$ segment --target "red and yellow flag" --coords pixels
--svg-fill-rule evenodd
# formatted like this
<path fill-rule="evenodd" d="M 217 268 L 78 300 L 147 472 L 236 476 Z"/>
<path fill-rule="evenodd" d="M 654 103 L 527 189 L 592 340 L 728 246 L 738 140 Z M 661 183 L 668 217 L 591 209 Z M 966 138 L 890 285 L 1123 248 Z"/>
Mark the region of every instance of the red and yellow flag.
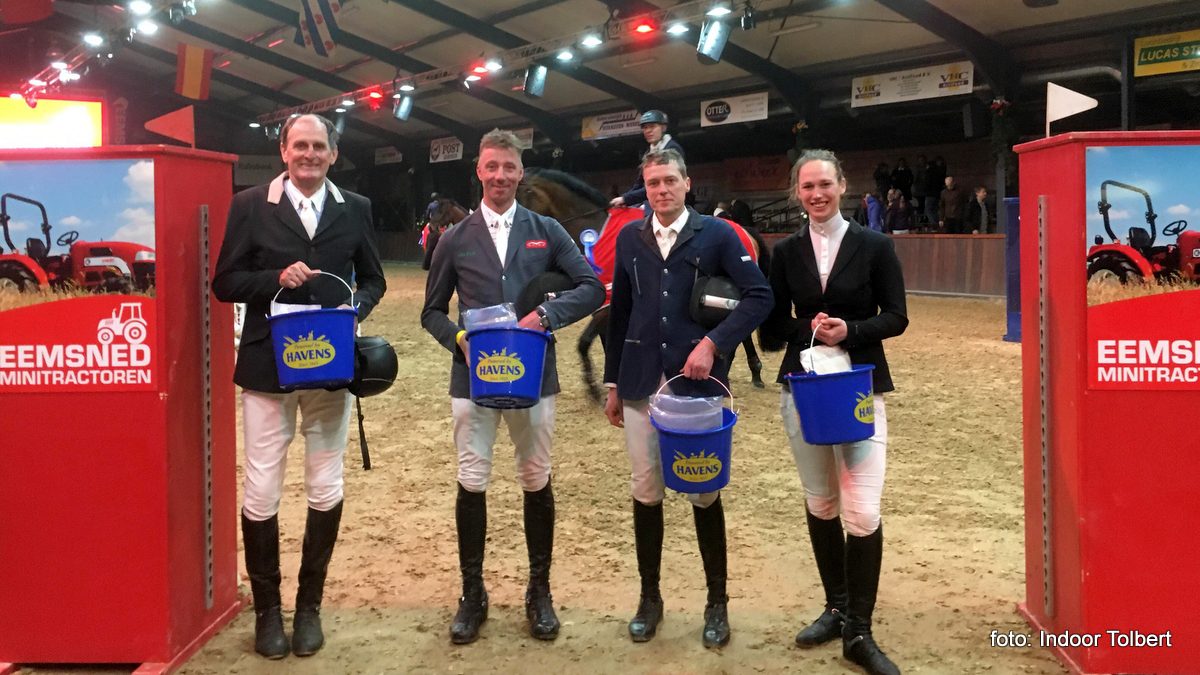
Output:
<path fill-rule="evenodd" d="M 212 69 L 213 51 L 182 42 L 177 46 L 177 73 L 175 91 L 180 95 L 197 100 L 206 100 L 209 96 L 209 91 Z"/>

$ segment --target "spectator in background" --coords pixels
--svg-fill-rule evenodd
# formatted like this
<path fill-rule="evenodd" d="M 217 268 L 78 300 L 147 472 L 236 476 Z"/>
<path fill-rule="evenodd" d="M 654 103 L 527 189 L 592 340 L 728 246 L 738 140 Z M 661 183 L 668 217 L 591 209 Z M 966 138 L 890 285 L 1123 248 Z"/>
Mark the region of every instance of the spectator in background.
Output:
<path fill-rule="evenodd" d="M 724 201 L 718 201 L 712 215 L 719 218 L 729 218 L 731 217 L 729 212 L 730 204 Z"/>
<path fill-rule="evenodd" d="M 995 214 L 989 209 L 987 188 L 983 186 L 976 186 L 973 197 L 968 203 L 966 212 L 965 229 L 973 234 L 988 233 L 994 233 L 996 228 Z"/>
<path fill-rule="evenodd" d="M 873 174 L 875 185 L 875 190 L 877 195 L 884 195 L 892 186 L 892 172 L 889 166 L 886 162 L 880 162 L 877 166 Z"/>
<path fill-rule="evenodd" d="M 892 170 L 891 177 L 891 183 L 892 187 L 900 190 L 906 202 L 911 198 L 911 189 L 913 184 L 914 178 L 913 172 L 908 166 L 905 158 L 901 157 L 897 161 L 896 167 Z M 888 194 L 885 190 L 879 194 Z"/>
<path fill-rule="evenodd" d="M 924 211 L 928 193 L 927 180 L 928 166 L 928 160 L 924 154 L 919 154 L 916 159 L 916 163 L 913 169 L 913 178 L 911 194 L 912 198 L 910 202 L 913 208 L 915 218 L 918 219 L 926 212 Z"/>
<path fill-rule="evenodd" d="M 898 188 L 894 188 L 888 192 L 884 218 L 884 231 L 893 234 L 906 234 L 910 228 L 911 218 L 908 202 Z"/>
<path fill-rule="evenodd" d="M 878 194 L 869 192 L 864 195 L 863 200 L 867 226 L 868 228 L 877 232 L 883 232 L 883 225 L 884 207 Z"/>
<path fill-rule="evenodd" d="M 945 176 L 945 188 L 941 193 L 939 204 L 939 224 L 947 234 L 965 234 L 964 221 L 968 202 L 970 198 L 966 191 L 957 185 L 953 176 Z"/>
<path fill-rule="evenodd" d="M 927 219 L 931 225 L 937 224 L 939 220 L 939 199 L 947 173 L 945 161 L 941 156 L 936 156 L 927 167 L 926 176 L 926 200 L 924 210 Z"/>
<path fill-rule="evenodd" d="M 744 228 L 753 226 L 753 217 L 752 208 L 745 202 L 739 199 L 733 199 L 730 204 L 728 218 L 739 224 Z"/>

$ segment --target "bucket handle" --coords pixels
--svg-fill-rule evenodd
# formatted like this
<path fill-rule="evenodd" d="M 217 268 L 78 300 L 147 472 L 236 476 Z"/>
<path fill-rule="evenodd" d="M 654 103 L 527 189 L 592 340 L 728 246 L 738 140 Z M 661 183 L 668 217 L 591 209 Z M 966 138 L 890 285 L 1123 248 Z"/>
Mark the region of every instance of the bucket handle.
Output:
<path fill-rule="evenodd" d="M 324 275 L 333 277 L 343 284 L 350 293 L 350 307 L 356 310 L 358 309 L 354 303 L 354 290 L 350 287 L 348 283 L 339 276 L 328 272 L 321 271 L 317 271 L 316 274 Z M 274 304 L 280 294 L 286 288 L 281 286 L 279 290 L 272 298 L 271 304 Z M 271 315 L 269 312 L 270 304 L 268 307 L 268 319 Z"/>
<path fill-rule="evenodd" d="M 717 382 L 727 393 L 730 399 L 730 406 L 733 410 L 734 401 L 734 397 L 730 389 L 722 382 L 717 378 L 710 375 L 707 379 Z M 681 377 L 686 377 L 681 373 L 672 377 L 661 384 L 659 388 L 655 391 L 654 396 L 656 396 L 672 381 Z M 739 414 L 740 410 L 734 410 L 735 414 Z"/>
<path fill-rule="evenodd" d="M 810 340 L 810 345 L 808 349 L 809 356 L 810 362 L 810 369 L 806 372 L 815 374 L 815 355 L 812 350 L 815 345 L 815 331 L 816 330 L 812 331 L 812 336 Z"/>

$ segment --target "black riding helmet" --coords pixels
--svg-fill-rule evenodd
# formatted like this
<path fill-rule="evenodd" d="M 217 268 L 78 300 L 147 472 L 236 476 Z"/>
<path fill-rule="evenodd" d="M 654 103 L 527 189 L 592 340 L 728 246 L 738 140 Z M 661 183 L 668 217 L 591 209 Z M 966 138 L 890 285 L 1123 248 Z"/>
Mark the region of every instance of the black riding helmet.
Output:
<path fill-rule="evenodd" d="M 347 388 L 354 396 L 367 397 L 382 393 L 392 386 L 398 372 L 398 360 L 394 349 L 387 340 L 378 336 L 356 337 L 355 344 L 355 377 Z"/>

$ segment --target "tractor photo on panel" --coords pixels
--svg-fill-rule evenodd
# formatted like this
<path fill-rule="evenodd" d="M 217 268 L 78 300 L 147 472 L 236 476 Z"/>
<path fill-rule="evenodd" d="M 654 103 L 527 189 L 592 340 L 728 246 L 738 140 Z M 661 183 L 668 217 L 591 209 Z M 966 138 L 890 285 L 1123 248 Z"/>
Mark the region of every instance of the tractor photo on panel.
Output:
<path fill-rule="evenodd" d="M 154 166 L 150 160 L 58 161 L 0 161 L 0 230 L 4 237 L 0 254 L 0 291 L 26 292 L 40 289 L 119 293 L 150 292 L 155 285 Z"/>

